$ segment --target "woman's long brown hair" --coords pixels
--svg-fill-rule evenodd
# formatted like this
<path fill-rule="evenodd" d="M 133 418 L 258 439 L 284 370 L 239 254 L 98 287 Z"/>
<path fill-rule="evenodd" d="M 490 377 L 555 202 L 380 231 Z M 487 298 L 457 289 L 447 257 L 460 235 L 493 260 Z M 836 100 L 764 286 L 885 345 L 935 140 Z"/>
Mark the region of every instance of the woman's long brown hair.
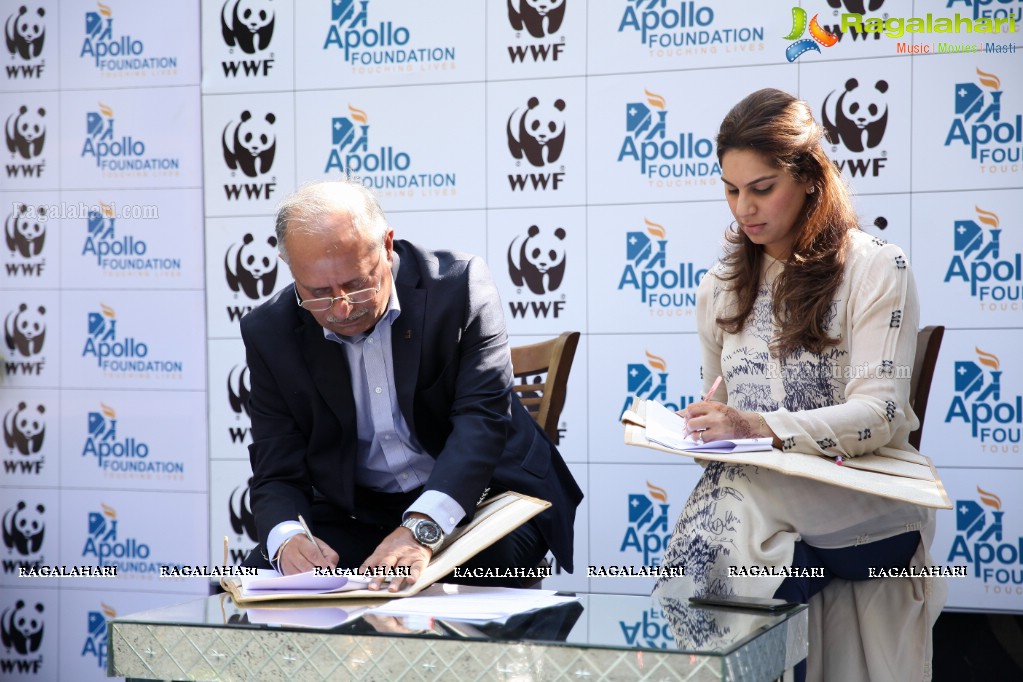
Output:
<path fill-rule="evenodd" d="M 828 335 L 827 326 L 829 308 L 842 278 L 849 229 L 858 229 L 858 223 L 847 188 L 839 170 L 826 155 L 822 146 L 823 130 L 815 120 L 807 103 L 777 89 L 762 89 L 744 98 L 724 117 L 717 139 L 717 154 L 719 163 L 728 150 L 751 150 L 761 154 L 767 163 L 787 173 L 800 183 L 810 181 L 813 188 L 794 227 L 796 237 L 784 270 L 775 281 L 772 294 L 774 316 L 780 331 L 772 343 L 772 351 L 784 358 L 804 349 L 817 354 L 840 341 Z M 764 251 L 736 227 L 728 231 L 722 278 L 736 294 L 735 314 L 718 318 L 717 323 L 728 333 L 739 333 L 752 312 L 757 292 Z"/>

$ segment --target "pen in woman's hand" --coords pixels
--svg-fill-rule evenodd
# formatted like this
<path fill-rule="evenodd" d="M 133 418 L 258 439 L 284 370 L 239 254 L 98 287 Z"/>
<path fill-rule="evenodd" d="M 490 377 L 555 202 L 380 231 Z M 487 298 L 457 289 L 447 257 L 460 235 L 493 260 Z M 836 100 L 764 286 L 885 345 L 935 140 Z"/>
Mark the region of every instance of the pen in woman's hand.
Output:
<path fill-rule="evenodd" d="M 720 374 L 715 380 L 706 395 L 704 399 L 705 401 L 710 400 L 720 385 L 722 381 L 722 377 Z"/>

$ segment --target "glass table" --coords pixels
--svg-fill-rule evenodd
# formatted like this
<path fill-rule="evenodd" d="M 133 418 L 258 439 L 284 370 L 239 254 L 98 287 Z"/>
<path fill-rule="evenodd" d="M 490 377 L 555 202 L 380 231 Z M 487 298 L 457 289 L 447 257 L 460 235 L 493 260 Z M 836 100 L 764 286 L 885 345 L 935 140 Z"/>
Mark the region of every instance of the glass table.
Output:
<path fill-rule="evenodd" d="M 429 616 L 379 616 L 369 610 L 376 602 L 292 602 L 246 608 L 235 604 L 230 595 L 224 594 L 116 618 L 108 623 L 109 675 L 136 679 L 211 680 L 292 680 L 296 682 L 347 679 L 404 680 L 609 680 L 775 680 L 807 655 L 807 612 L 804 604 L 779 613 L 692 606 L 686 597 L 578 594 L 576 601 L 514 616 L 503 622 L 470 623 Z"/>

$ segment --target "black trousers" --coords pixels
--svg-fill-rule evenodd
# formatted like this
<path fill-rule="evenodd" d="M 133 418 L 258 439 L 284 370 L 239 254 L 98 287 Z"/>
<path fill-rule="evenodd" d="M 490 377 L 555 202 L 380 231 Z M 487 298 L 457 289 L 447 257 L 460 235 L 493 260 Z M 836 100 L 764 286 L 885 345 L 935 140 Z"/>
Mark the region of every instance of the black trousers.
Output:
<path fill-rule="evenodd" d="M 356 513 L 347 513 L 321 499 L 314 501 L 310 526 L 314 535 L 331 546 L 339 555 L 339 567 L 358 568 L 386 536 L 400 526 L 403 513 L 420 494 L 421 490 L 404 493 L 381 493 L 358 488 L 356 495 Z M 470 569 L 534 569 L 547 553 L 549 549 L 534 521 L 530 520 L 466 562 L 462 567 Z M 450 574 L 440 581 L 460 584 L 517 587 L 526 587 L 536 579 L 511 577 L 505 578 L 475 578 Z M 251 552 L 242 565 L 270 568 L 264 549 L 260 545 Z"/>

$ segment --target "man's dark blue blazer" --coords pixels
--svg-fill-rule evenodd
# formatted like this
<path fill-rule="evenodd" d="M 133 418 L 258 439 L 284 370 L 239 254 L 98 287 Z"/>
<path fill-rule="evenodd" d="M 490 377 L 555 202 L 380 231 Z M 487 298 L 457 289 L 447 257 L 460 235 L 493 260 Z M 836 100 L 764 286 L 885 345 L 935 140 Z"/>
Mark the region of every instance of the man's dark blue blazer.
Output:
<path fill-rule="evenodd" d="M 575 511 L 583 495 L 554 445 L 510 390 L 512 379 L 505 320 L 498 293 L 484 261 L 476 257 L 447 251 L 427 251 L 401 240 L 394 240 L 392 270 L 401 311 L 392 326 L 393 369 L 400 408 L 415 441 L 437 461 L 425 487 L 448 494 L 471 516 L 486 487 L 512 490 L 550 501 L 553 506 L 535 519 L 560 566 L 571 571 Z M 250 376 L 251 460 L 253 471 L 250 498 L 259 536 L 264 548 L 270 530 L 282 521 L 311 516 L 313 487 L 339 510 L 352 511 L 354 503 L 357 426 L 347 358 L 338 344 L 324 338 L 323 330 L 310 313 L 297 306 L 292 284 L 241 319 L 241 328 Z"/>

